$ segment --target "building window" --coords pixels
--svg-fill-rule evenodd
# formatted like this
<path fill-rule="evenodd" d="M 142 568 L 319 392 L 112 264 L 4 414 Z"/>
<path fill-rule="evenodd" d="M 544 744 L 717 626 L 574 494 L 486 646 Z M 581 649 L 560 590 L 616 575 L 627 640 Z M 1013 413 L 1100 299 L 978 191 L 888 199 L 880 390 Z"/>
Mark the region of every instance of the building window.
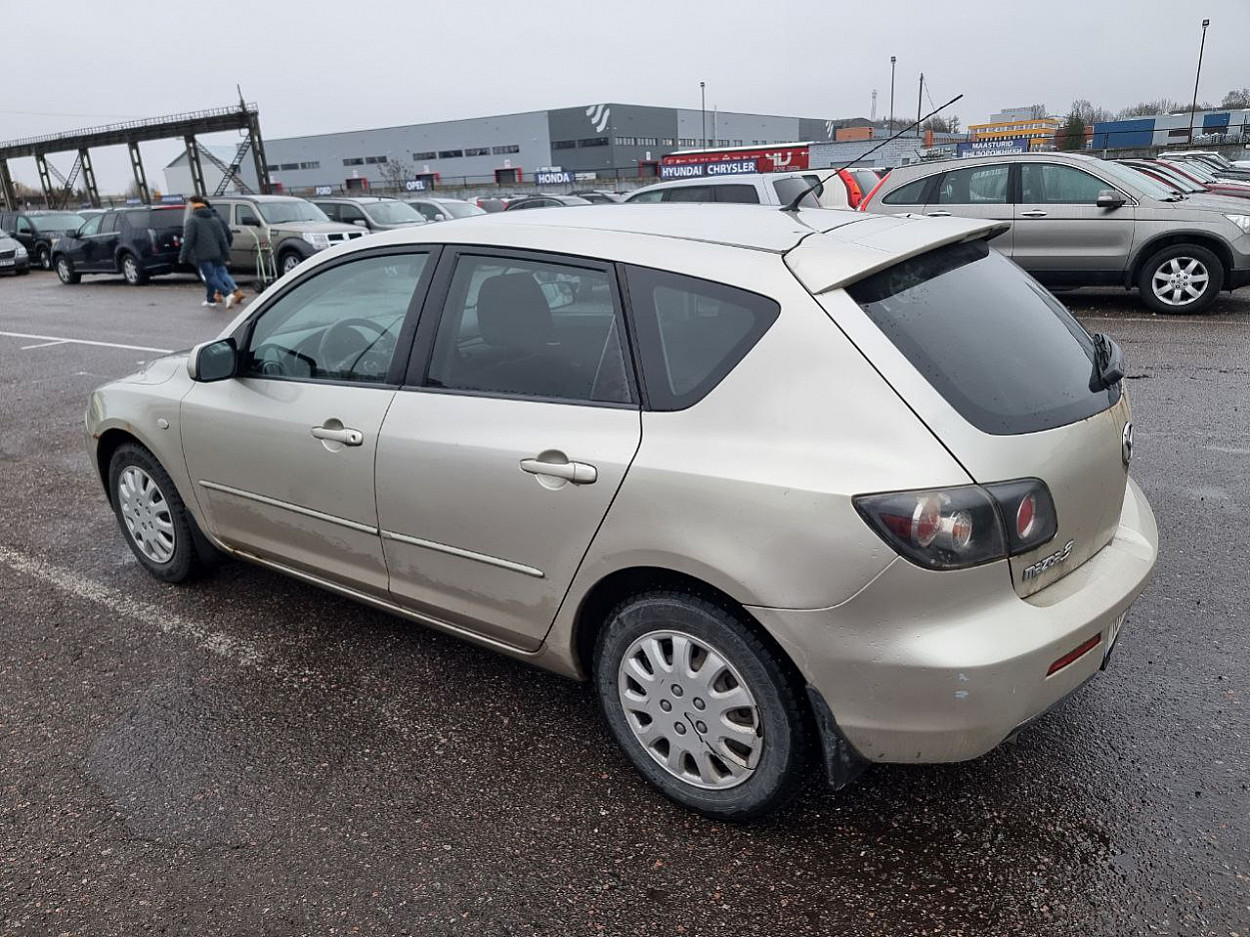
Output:
<path fill-rule="evenodd" d="M 729 146 L 729 140 L 727 139 L 716 140 L 716 144 L 719 146 Z"/>
<path fill-rule="evenodd" d="M 436 151 L 425 151 L 423 152 L 416 152 L 411 155 L 414 160 L 431 160 L 436 158 Z"/>
<path fill-rule="evenodd" d="M 491 149 L 490 147 L 479 147 L 477 148 L 466 148 L 463 154 L 467 157 L 480 156 L 485 156 L 490 155 Z"/>
<path fill-rule="evenodd" d="M 578 147 L 582 148 L 601 147 L 609 144 L 609 138 L 605 137 L 582 139 L 577 142 Z"/>
<path fill-rule="evenodd" d="M 663 138 L 662 146 L 674 146 L 674 138 Z"/>
<path fill-rule="evenodd" d="M 638 141 L 636 137 L 619 136 L 615 138 L 615 144 L 621 146 L 634 146 L 638 145 Z"/>
<path fill-rule="evenodd" d="M 311 170 L 320 168 L 320 161 L 311 161 L 309 162 L 302 162 L 298 165 L 301 170 Z"/>
<path fill-rule="evenodd" d="M 575 140 L 565 140 L 563 141 L 553 141 L 551 145 L 552 150 L 575 149 L 577 144 Z"/>
<path fill-rule="evenodd" d="M 279 171 L 279 166 L 276 164 L 266 165 L 266 171 L 270 172 L 274 172 Z"/>
<path fill-rule="evenodd" d="M 301 167 L 299 163 L 289 163 L 285 164 L 280 164 L 278 167 L 279 171 L 286 171 L 297 170 Z"/>
<path fill-rule="evenodd" d="M 654 146 L 658 145 L 658 138 L 648 137 L 640 137 L 636 138 L 638 146 Z"/>
<path fill-rule="evenodd" d="M 743 145 L 743 141 L 741 140 L 734 140 L 733 143 L 734 146 L 739 146 Z"/>
<path fill-rule="evenodd" d="M 384 155 L 380 156 L 371 156 L 365 158 L 365 163 L 370 164 L 384 164 L 388 162 L 388 157 Z"/>
<path fill-rule="evenodd" d="M 491 148 L 494 155 L 514 154 L 519 152 L 520 146 L 514 144 L 510 145 L 495 146 Z"/>
<path fill-rule="evenodd" d="M 364 164 L 364 158 L 349 158 L 343 160 L 343 166 L 359 166 Z"/>
<path fill-rule="evenodd" d="M 459 158 L 464 156 L 462 149 L 438 151 L 438 159 L 444 159 Z"/>

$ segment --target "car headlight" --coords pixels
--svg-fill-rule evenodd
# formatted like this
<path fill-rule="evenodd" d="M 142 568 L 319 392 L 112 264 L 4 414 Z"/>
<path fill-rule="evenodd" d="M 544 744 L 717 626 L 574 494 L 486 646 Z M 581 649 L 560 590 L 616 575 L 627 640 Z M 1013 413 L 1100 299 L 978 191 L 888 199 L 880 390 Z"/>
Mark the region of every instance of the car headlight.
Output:
<path fill-rule="evenodd" d="M 19 259 L 27 256 L 29 251 L 23 246 L 20 245 L 16 248 L 15 257 Z"/>
<path fill-rule="evenodd" d="M 330 245 L 328 235 L 324 233 L 314 232 L 308 232 L 301 235 L 302 239 L 318 250 L 328 248 Z"/>
<path fill-rule="evenodd" d="M 1243 234 L 1250 234 L 1250 215 L 1234 214 L 1226 214 L 1225 217 L 1239 228 Z"/>

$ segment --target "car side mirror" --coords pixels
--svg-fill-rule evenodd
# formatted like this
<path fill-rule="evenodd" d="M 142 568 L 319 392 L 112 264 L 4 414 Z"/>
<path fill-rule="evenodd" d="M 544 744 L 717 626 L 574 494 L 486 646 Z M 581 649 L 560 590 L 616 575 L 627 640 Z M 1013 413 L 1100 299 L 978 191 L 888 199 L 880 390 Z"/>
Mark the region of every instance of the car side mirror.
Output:
<path fill-rule="evenodd" d="M 1104 209 L 1117 209 L 1126 204 L 1126 200 L 1124 196 L 1116 190 L 1112 189 L 1106 189 L 1099 192 L 1095 203 L 1097 207 Z"/>
<path fill-rule="evenodd" d="M 362 227 L 369 227 L 366 221 L 362 219 L 355 219 L 350 223 Z"/>
<path fill-rule="evenodd" d="M 206 383 L 224 380 L 235 376 L 238 364 L 238 353 L 234 338 L 227 338 L 199 344 L 192 348 L 187 363 L 188 374 L 193 381 Z"/>
<path fill-rule="evenodd" d="M 441 213 L 436 213 L 434 217 L 434 221 L 438 222 L 439 221 L 446 221 L 446 216 Z"/>

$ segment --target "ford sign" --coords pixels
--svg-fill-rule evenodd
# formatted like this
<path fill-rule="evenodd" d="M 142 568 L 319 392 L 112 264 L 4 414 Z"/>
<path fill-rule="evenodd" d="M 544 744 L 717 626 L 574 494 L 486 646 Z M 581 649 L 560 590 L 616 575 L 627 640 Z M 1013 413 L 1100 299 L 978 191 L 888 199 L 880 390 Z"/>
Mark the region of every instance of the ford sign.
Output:
<path fill-rule="evenodd" d="M 314 192 L 316 196 L 331 196 L 333 193 L 333 186 L 327 185 L 320 185 L 315 187 Z"/>

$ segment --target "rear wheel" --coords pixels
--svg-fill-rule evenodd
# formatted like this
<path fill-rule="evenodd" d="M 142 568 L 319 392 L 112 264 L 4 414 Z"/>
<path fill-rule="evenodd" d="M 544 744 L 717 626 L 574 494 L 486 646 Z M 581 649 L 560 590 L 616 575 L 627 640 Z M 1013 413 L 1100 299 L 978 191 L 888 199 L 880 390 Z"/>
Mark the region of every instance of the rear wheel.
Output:
<path fill-rule="evenodd" d="M 60 281 L 64 284 L 70 285 L 79 283 L 81 279 L 81 275 L 77 273 L 71 261 L 64 256 L 59 256 L 55 258 L 55 270 Z"/>
<path fill-rule="evenodd" d="M 137 444 L 127 443 L 120 446 L 112 456 L 109 469 L 109 494 L 120 527 L 133 553 L 151 575 L 163 581 L 177 583 L 187 580 L 205 565 L 196 541 L 202 539 L 172 481 L 158 461 L 148 450 Z"/>
<path fill-rule="evenodd" d="M 145 285 L 148 281 L 148 277 L 142 269 L 133 255 L 124 253 L 121 264 L 123 276 L 127 284 L 134 286 Z"/>
<path fill-rule="evenodd" d="M 596 644 L 594 677 L 601 707 L 617 743 L 644 778 L 671 799 L 707 815 L 730 819 L 743 819 L 772 812 L 792 796 L 803 779 L 808 756 L 810 732 L 796 677 L 736 613 L 688 592 L 656 591 L 628 598 L 611 612 Z"/>
<path fill-rule="evenodd" d="M 1176 314 L 1197 314 L 1205 311 L 1214 303 L 1223 284 L 1224 271 L 1221 262 L 1211 251 L 1201 246 L 1181 244 L 1164 248 L 1149 258 L 1142 268 L 1138 278 L 1138 288 L 1144 302 L 1154 312 Z"/>
<path fill-rule="evenodd" d="M 52 260 L 50 251 L 47 245 L 39 245 L 36 252 L 36 261 L 42 270 L 49 270 L 52 268 Z"/>

